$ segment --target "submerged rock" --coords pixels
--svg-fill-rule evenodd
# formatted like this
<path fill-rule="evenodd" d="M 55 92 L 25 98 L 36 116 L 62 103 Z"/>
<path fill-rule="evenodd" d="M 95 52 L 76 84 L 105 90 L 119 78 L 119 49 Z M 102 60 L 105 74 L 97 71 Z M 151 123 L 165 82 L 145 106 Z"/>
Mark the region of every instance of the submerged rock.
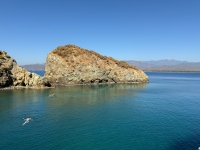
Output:
<path fill-rule="evenodd" d="M 95 52 L 84 49 L 74 45 L 67 45 L 65 46 L 60 46 L 54 50 L 49 53 L 46 60 L 45 73 L 44 77 L 52 83 L 55 84 L 62 84 L 66 85 L 77 84 L 81 84 L 104 83 L 137 83 L 148 82 L 149 80 L 146 74 L 141 70 L 140 70 L 134 66 L 129 65 L 123 61 L 118 61 L 110 57 L 103 56 Z"/>

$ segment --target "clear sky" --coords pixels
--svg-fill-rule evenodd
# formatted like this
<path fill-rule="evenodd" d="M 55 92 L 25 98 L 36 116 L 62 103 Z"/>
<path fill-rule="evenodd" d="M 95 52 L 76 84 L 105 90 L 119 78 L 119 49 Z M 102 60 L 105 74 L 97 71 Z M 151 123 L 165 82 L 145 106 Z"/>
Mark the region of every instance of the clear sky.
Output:
<path fill-rule="evenodd" d="M 119 60 L 158 60 L 166 58 L 173 58 L 179 60 L 183 60 L 196 62 L 200 62 L 200 0 L 0 0 L 0 49 L 5 51 L 21 65 L 36 63 L 44 63 L 49 52 L 59 46 L 69 44 L 73 44 L 89 50 L 93 50 L 103 55 L 110 56 Z"/>

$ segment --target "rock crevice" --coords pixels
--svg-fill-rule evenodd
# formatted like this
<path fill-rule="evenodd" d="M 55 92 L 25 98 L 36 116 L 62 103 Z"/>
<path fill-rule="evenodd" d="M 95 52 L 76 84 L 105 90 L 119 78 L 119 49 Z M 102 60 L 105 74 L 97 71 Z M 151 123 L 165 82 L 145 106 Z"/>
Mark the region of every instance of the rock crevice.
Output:
<path fill-rule="evenodd" d="M 2 51 L 0 51 L 0 88 L 2 88 L 14 86 L 33 87 L 37 88 L 42 87 L 51 86 L 51 85 L 48 80 L 46 80 L 42 77 L 34 73 L 32 73 L 28 71 L 24 68 L 20 67 L 15 60 L 8 55 L 7 54 L 6 52 Z"/>

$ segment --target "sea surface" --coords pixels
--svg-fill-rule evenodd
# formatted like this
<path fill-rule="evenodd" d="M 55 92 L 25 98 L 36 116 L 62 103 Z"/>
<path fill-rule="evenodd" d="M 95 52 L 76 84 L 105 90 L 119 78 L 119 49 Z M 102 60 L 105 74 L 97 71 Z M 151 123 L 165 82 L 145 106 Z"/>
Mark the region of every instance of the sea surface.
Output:
<path fill-rule="evenodd" d="M 0 91 L 0 150 L 197 150 L 200 145 L 200 73 L 147 73 L 151 82 L 140 84 L 117 84 L 66 86 L 59 86 L 49 89 L 26 89 L 6 90 Z M 31 117 L 33 120 L 23 126 L 25 117 Z M 55 93 L 53 97 L 48 96 Z"/>

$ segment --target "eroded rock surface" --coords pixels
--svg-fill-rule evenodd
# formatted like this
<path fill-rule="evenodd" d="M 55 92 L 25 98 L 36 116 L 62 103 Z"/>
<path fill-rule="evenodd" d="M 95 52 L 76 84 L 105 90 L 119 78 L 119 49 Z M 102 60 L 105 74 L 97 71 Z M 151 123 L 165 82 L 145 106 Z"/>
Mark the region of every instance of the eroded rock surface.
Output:
<path fill-rule="evenodd" d="M 45 69 L 45 78 L 49 80 L 54 84 L 65 84 L 63 85 L 80 84 L 103 83 L 137 83 L 148 82 L 149 80 L 146 74 L 141 70 L 140 70 L 134 66 L 129 65 L 125 62 L 116 60 L 110 57 L 103 56 L 95 52 L 84 49 L 74 45 L 68 45 L 64 46 L 60 46 L 56 49 L 50 52 L 47 57 Z"/>
<path fill-rule="evenodd" d="M 18 86 L 35 87 L 40 87 L 51 86 L 51 85 L 48 81 L 43 79 L 44 78 L 34 73 L 29 72 L 24 68 L 20 67 L 15 60 L 8 55 L 7 54 L 6 52 L 2 51 L 0 51 L 0 88 L 8 87 L 13 86 Z"/>

